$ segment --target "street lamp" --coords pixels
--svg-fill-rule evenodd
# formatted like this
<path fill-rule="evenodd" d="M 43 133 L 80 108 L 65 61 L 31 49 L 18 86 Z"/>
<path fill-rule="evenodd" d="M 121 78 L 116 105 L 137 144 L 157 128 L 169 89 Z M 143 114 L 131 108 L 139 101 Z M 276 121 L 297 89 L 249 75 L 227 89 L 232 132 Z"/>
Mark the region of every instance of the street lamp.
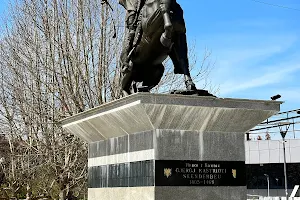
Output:
<path fill-rule="evenodd" d="M 268 198 L 270 195 L 270 188 L 269 175 L 268 174 L 264 174 L 265 177 L 266 175 L 268 187 Z"/>
<path fill-rule="evenodd" d="M 280 123 L 279 125 L 280 133 L 282 137 L 283 141 L 283 149 L 284 165 L 284 173 L 285 185 L 285 189 L 286 199 L 288 199 L 287 181 L 287 175 L 286 162 L 285 145 L 285 137 L 290 126 L 290 123 L 288 122 L 284 122 L 286 123 Z M 285 128 L 285 130 L 282 129 L 283 125 Z"/>

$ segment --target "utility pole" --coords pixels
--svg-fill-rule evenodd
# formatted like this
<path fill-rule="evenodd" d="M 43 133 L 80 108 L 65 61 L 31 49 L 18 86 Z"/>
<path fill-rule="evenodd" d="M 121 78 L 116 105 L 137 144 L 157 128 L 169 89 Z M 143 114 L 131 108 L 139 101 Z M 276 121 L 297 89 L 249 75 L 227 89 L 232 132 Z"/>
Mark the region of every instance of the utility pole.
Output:
<path fill-rule="evenodd" d="M 281 126 L 279 126 L 281 137 L 282 135 L 283 145 L 283 149 L 284 165 L 284 173 L 285 185 L 285 189 L 286 199 L 288 199 L 287 181 L 287 176 L 286 161 L 286 157 L 285 144 L 286 140 L 285 142 L 285 137 L 290 126 L 290 123 L 289 123 L 285 126 L 286 128 L 284 131 Z"/>
<path fill-rule="evenodd" d="M 270 188 L 269 175 L 267 174 L 263 174 L 265 175 L 267 179 L 268 189 L 268 198 L 270 195 Z"/>

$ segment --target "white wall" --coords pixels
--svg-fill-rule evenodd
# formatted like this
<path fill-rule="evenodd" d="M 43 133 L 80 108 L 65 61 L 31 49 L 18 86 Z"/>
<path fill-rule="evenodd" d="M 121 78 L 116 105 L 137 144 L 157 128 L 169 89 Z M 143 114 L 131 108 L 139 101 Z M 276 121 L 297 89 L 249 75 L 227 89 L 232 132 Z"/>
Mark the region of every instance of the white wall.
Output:
<path fill-rule="evenodd" d="M 246 164 L 257 164 L 278 163 L 283 163 L 283 147 L 282 140 L 260 140 L 258 141 L 247 141 L 245 142 Z M 300 139 L 293 139 L 289 140 L 286 140 L 286 159 L 287 163 L 300 163 Z"/>
<path fill-rule="evenodd" d="M 255 199 L 262 200 L 286 200 L 286 197 L 248 197 L 247 200 L 257 200 Z M 300 197 L 295 197 L 293 198 L 291 197 L 287 199 L 292 200 L 300 200 Z"/>
<path fill-rule="evenodd" d="M 247 189 L 247 194 L 250 195 L 257 195 L 267 197 L 268 195 L 268 190 L 266 189 Z M 270 196 L 273 197 L 281 197 L 285 196 L 285 190 L 283 189 L 270 189 Z M 292 189 L 288 189 L 288 193 L 289 195 L 291 194 L 293 190 Z"/>

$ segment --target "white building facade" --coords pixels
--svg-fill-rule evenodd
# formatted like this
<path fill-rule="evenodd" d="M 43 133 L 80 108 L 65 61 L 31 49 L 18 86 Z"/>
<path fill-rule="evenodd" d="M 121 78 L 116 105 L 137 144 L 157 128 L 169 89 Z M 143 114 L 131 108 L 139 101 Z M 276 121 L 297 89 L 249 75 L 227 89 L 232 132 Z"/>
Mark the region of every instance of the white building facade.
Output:
<path fill-rule="evenodd" d="M 285 196 L 284 185 L 284 167 L 283 140 L 260 140 L 256 141 L 245 141 L 245 153 L 247 169 L 247 182 L 248 194 L 255 195 L 268 196 L 268 189 L 267 176 L 269 176 L 270 192 L 270 196 Z M 288 186 L 289 195 L 293 189 L 295 185 L 300 185 L 300 139 L 291 139 L 285 141 L 286 150 L 286 154 Z"/>

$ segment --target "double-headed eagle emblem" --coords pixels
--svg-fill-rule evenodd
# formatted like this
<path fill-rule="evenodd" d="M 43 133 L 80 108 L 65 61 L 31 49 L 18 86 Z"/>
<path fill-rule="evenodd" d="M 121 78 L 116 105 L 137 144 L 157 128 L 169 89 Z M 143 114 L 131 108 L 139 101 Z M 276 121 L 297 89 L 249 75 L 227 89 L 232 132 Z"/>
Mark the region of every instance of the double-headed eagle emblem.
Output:
<path fill-rule="evenodd" d="M 237 173 L 236 169 L 232 169 L 232 175 L 234 179 L 235 177 L 236 179 L 237 175 L 236 171 Z"/>
<path fill-rule="evenodd" d="M 164 177 L 165 175 L 168 179 L 172 174 L 172 169 L 170 168 L 164 168 Z"/>

